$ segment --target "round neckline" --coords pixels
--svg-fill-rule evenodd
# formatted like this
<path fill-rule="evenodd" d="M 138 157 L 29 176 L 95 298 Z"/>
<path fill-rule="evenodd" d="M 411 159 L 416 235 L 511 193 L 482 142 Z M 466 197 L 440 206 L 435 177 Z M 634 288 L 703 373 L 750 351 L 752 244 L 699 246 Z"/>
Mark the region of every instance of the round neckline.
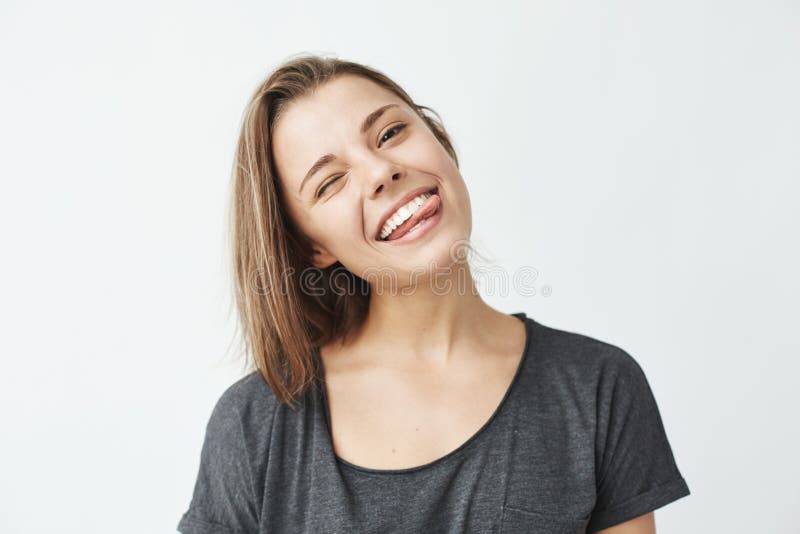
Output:
<path fill-rule="evenodd" d="M 502 411 L 518 381 L 528 355 L 532 336 L 530 320 L 524 312 L 516 312 L 509 315 L 516 317 L 522 321 L 525 327 L 525 344 L 514 375 L 500 402 L 490 417 L 477 431 L 458 447 L 443 456 L 421 465 L 407 468 L 393 469 L 376 469 L 357 465 L 339 457 L 333 448 L 332 426 L 328 404 L 326 388 L 324 381 L 324 368 L 322 364 L 319 347 L 315 347 L 315 356 L 318 360 L 319 383 L 317 388 L 323 409 L 330 450 L 337 462 L 353 470 L 374 475 L 383 475 L 406 474 L 423 470 L 431 469 L 447 461 L 460 454 L 478 440 L 486 432 Z"/>

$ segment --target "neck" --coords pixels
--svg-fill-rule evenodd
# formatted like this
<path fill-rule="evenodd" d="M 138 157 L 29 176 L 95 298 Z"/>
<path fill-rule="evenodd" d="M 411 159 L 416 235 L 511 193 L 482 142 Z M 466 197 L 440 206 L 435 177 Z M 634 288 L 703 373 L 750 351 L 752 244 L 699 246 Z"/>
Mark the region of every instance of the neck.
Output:
<path fill-rule="evenodd" d="M 372 291 L 370 298 L 370 307 L 367 319 L 354 338 L 353 345 L 365 349 L 356 352 L 369 355 L 370 362 L 379 365 L 386 363 L 405 365 L 446 366 L 453 356 L 479 344 L 487 332 L 496 331 L 495 326 L 505 321 L 507 325 L 509 317 L 486 304 L 478 293 L 468 265 L 461 263 L 456 265 L 446 277 L 429 278 L 396 291 Z"/>

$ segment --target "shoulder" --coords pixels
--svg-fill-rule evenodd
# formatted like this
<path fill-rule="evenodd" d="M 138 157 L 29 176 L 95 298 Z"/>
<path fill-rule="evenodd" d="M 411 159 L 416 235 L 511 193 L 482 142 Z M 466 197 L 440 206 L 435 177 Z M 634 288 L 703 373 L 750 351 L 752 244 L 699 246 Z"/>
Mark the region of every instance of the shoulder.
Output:
<path fill-rule="evenodd" d="M 238 488 L 243 481 L 247 481 L 247 494 L 255 498 L 262 494 L 262 475 L 266 467 L 272 435 L 273 422 L 279 403 L 274 394 L 258 372 L 252 372 L 232 384 L 221 394 L 214 407 L 207 424 L 200 468 L 213 475 L 208 479 L 226 480 L 229 488 Z"/>
<path fill-rule="evenodd" d="M 532 339 L 522 379 L 524 389 L 541 406 L 551 406 L 558 413 L 565 410 L 577 414 L 574 421 L 601 426 L 607 425 L 611 419 L 634 415 L 656 419 L 657 411 L 655 400 L 647 377 L 638 360 L 625 349 L 613 343 L 585 334 L 544 325 L 534 321 L 532 325 Z"/>
<path fill-rule="evenodd" d="M 253 371 L 227 387 L 217 400 L 212 411 L 208 424 L 207 432 L 230 438 L 236 436 L 246 439 L 256 434 L 262 435 L 271 429 L 271 421 L 279 404 L 278 400 L 263 378 L 257 371 Z"/>
<path fill-rule="evenodd" d="M 199 469 L 190 506 L 179 523 L 178 530 L 183 533 L 230 532 L 255 532 L 258 527 L 258 510 L 264 494 L 264 473 L 266 469 L 273 418 L 278 401 L 258 372 L 253 372 L 233 383 L 218 398 L 207 424 L 201 455 Z"/>
<path fill-rule="evenodd" d="M 614 451 L 614 443 L 624 443 L 628 440 L 637 440 L 640 445 L 647 443 L 653 450 L 668 451 L 662 456 L 672 462 L 657 402 L 649 381 L 641 365 L 629 352 L 614 344 L 584 334 L 535 324 L 536 341 L 529 356 L 535 363 L 527 374 L 530 390 L 541 391 L 556 409 L 556 414 L 566 413 L 577 414 L 573 419 L 578 424 L 589 424 L 594 427 L 598 448 L 596 452 L 602 457 L 607 449 Z"/>
<path fill-rule="evenodd" d="M 258 371 L 254 371 L 237 380 L 225 389 L 218 401 L 218 406 L 241 409 L 265 409 L 270 410 L 274 409 L 278 402 L 274 394 Z"/>
<path fill-rule="evenodd" d="M 623 377 L 630 379 L 643 378 L 643 372 L 639 362 L 626 350 L 617 345 L 586 334 L 545 325 L 532 320 L 532 343 L 529 349 L 531 358 L 543 370 L 573 376 L 585 385 L 590 378 L 592 383 Z"/>

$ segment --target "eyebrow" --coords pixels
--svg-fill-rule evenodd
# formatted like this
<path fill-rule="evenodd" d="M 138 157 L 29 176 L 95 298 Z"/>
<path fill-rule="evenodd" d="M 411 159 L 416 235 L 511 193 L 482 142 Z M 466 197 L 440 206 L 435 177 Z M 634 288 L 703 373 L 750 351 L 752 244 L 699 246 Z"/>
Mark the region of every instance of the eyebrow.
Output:
<path fill-rule="evenodd" d="M 299 193 L 301 193 L 306 182 L 317 172 L 336 158 L 331 152 L 320 157 L 311 167 L 300 184 Z M 364 120 L 360 128 L 360 133 L 362 134 L 366 133 L 383 114 L 388 109 L 395 107 L 399 107 L 398 104 L 387 104 L 370 113 Z"/>

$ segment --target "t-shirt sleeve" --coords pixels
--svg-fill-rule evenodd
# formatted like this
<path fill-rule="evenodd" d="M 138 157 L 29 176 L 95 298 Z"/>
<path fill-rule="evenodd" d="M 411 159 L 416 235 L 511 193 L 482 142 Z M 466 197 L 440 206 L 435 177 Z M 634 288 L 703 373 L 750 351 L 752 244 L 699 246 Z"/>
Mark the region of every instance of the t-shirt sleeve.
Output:
<path fill-rule="evenodd" d="M 655 510 L 691 493 L 676 464 L 652 390 L 640 365 L 626 351 L 619 350 L 602 365 L 597 395 L 597 427 L 595 447 L 596 465 L 596 502 L 586 531 L 590 533 L 618 524 Z"/>
<path fill-rule="evenodd" d="M 180 519 L 177 529 L 181 534 L 245 534 L 258 532 L 258 508 L 251 464 L 245 444 L 242 417 L 230 389 L 219 400 L 213 410 L 207 425 L 201 453 L 200 466 L 189 508 Z"/>

